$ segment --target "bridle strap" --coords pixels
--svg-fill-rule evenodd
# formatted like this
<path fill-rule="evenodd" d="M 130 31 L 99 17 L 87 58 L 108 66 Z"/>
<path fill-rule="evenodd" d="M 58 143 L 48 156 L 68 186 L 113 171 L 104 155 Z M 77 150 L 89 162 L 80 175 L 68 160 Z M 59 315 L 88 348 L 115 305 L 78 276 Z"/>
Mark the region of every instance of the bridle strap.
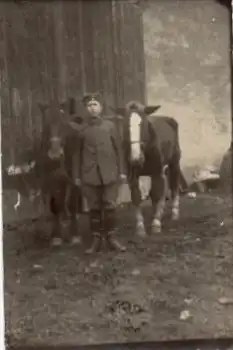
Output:
<path fill-rule="evenodd" d="M 141 141 L 130 141 L 130 144 L 138 144 L 138 143 L 142 145 L 145 143 Z"/>

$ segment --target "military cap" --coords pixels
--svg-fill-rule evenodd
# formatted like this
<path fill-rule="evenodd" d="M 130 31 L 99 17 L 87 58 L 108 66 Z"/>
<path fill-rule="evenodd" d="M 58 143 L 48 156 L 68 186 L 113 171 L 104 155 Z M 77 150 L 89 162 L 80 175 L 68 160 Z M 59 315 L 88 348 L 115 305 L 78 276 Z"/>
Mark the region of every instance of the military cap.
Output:
<path fill-rule="evenodd" d="M 83 104 L 85 105 L 89 103 L 91 101 L 97 101 L 101 104 L 103 104 L 103 98 L 100 92 L 94 92 L 90 93 L 86 93 L 83 98 Z"/>

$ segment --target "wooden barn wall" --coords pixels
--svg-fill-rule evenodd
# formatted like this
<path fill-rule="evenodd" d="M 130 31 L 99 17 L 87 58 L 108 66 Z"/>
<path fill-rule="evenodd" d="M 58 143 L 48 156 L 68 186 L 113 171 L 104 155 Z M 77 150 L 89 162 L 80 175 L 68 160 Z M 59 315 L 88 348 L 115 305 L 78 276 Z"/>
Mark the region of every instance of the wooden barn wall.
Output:
<path fill-rule="evenodd" d="M 21 151 L 32 145 L 34 139 L 39 136 L 42 126 L 41 116 L 38 107 L 38 101 L 45 99 L 51 103 L 55 103 L 71 96 L 76 98 L 78 112 L 82 114 L 81 97 L 85 91 L 101 90 L 105 96 L 108 106 L 121 105 L 130 99 L 136 99 L 145 100 L 145 74 L 143 44 L 143 36 L 141 20 L 141 9 L 130 1 L 105 1 L 101 0 L 85 1 L 65 1 L 51 2 L 20 1 L 16 2 L 0 2 L 0 54 L 2 113 L 2 140 L 3 166 L 19 161 Z"/>

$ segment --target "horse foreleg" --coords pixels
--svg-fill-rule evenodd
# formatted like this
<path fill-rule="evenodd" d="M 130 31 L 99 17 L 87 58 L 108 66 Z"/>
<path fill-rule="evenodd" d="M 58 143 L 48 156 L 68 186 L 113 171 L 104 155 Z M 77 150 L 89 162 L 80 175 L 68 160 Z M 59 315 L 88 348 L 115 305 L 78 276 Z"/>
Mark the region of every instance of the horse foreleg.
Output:
<path fill-rule="evenodd" d="M 141 196 L 139 184 L 139 179 L 135 179 L 130 185 L 131 195 L 131 199 L 135 209 L 136 229 L 136 235 L 141 238 L 144 238 L 146 235 L 144 220 L 140 205 L 141 203 Z"/>
<path fill-rule="evenodd" d="M 174 196 L 172 193 L 172 220 L 178 220 L 180 216 L 180 201 L 179 190 L 178 193 L 174 193 Z"/>
<path fill-rule="evenodd" d="M 171 165 L 169 175 L 169 180 L 171 192 L 172 202 L 172 220 L 177 220 L 179 219 L 180 211 L 180 196 L 179 192 L 180 186 L 180 173 L 179 164 L 174 164 L 176 165 Z"/>
<path fill-rule="evenodd" d="M 71 195 L 72 187 L 69 185 L 67 185 L 65 191 L 64 206 L 64 213 L 66 218 L 69 218 L 71 215 L 69 208 L 69 203 Z"/>
<path fill-rule="evenodd" d="M 47 193 L 43 193 L 42 196 L 42 207 L 41 205 L 42 213 L 42 214 L 45 219 L 48 215 L 50 217 L 51 212 L 50 209 L 50 195 Z"/>
<path fill-rule="evenodd" d="M 16 211 L 17 211 L 21 204 L 21 195 L 18 191 L 17 194 L 17 201 L 14 205 L 15 212 Z"/>
<path fill-rule="evenodd" d="M 165 206 L 166 198 L 166 175 L 162 173 L 158 176 L 153 176 L 152 178 L 151 193 L 151 197 L 153 209 L 152 226 L 152 233 L 157 233 L 161 232 L 161 221 L 163 214 Z"/>

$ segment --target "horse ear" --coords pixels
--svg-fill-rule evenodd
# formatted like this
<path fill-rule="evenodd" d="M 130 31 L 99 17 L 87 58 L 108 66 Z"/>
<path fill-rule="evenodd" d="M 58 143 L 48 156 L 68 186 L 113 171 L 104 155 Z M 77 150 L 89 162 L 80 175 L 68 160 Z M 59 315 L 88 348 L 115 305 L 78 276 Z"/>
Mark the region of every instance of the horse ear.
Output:
<path fill-rule="evenodd" d="M 125 111 L 126 112 L 124 107 L 119 107 L 115 109 L 115 113 L 120 116 L 123 117 L 125 115 Z"/>
<path fill-rule="evenodd" d="M 144 113 L 148 115 L 149 115 L 155 112 L 162 107 L 160 106 L 162 105 L 159 105 L 155 106 L 146 106 L 144 109 Z"/>
<path fill-rule="evenodd" d="M 123 117 L 125 114 L 125 108 L 123 107 L 117 107 L 117 108 L 110 106 L 108 106 L 109 109 L 114 112 L 115 115 L 120 116 L 119 119 L 123 119 L 120 117 Z"/>

